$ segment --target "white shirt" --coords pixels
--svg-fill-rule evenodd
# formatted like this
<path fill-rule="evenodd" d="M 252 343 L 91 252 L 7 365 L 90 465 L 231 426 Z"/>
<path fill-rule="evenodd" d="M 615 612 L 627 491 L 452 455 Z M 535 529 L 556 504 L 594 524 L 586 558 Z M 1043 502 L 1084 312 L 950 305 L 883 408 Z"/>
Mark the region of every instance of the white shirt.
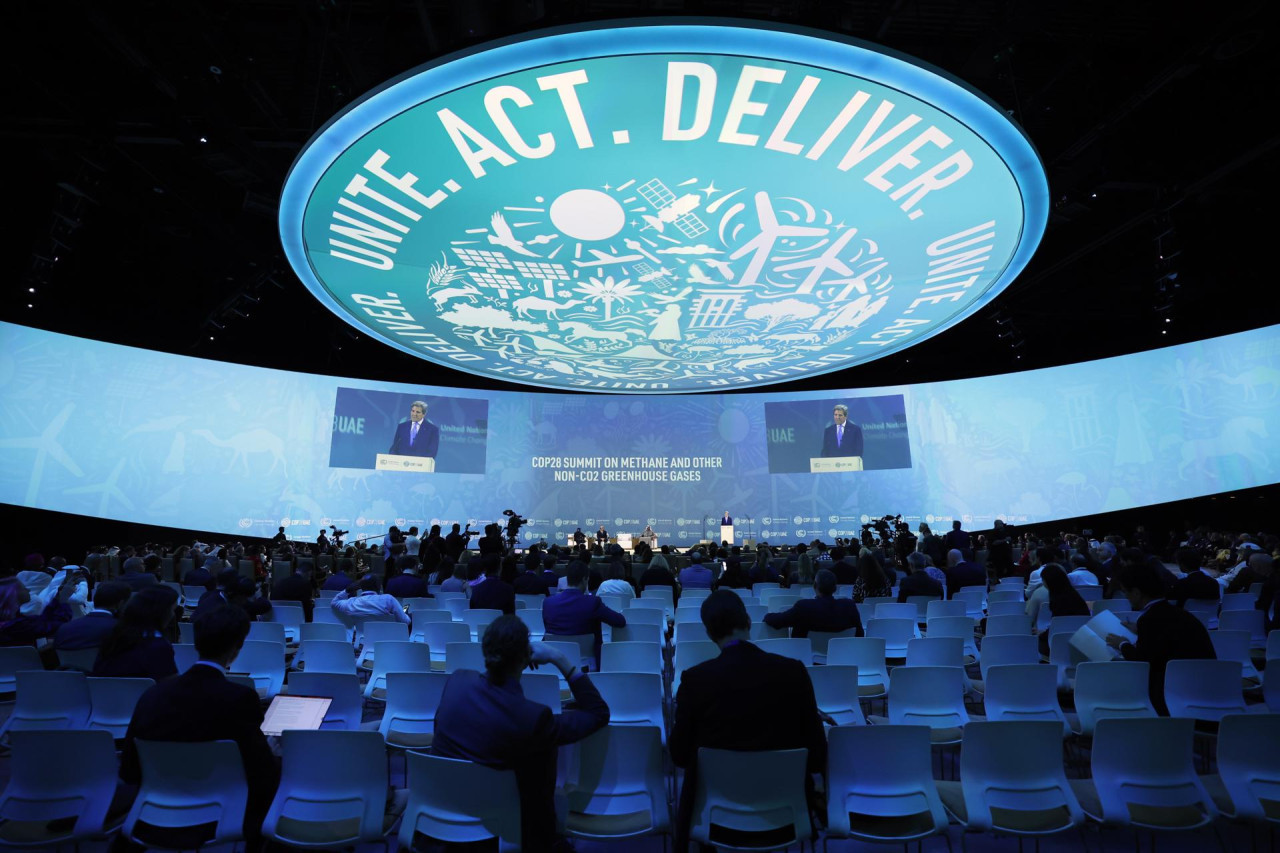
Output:
<path fill-rule="evenodd" d="M 1068 573 L 1067 577 L 1070 583 L 1073 587 L 1086 587 L 1099 586 L 1097 576 L 1086 568 L 1081 568 Z"/>
<path fill-rule="evenodd" d="M 419 554 L 420 544 L 420 540 L 417 536 L 407 535 L 404 541 L 406 548 L 406 553 L 409 555 L 416 556 Z"/>
<path fill-rule="evenodd" d="M 330 603 L 331 609 L 341 617 L 353 620 L 358 616 L 389 615 L 406 624 L 410 624 L 411 620 L 400 603 L 391 595 L 369 591 L 362 591 L 354 598 L 348 597 L 347 592 L 344 590 L 337 593 Z"/>
<path fill-rule="evenodd" d="M 610 579 L 603 581 L 597 591 L 597 596 L 610 595 L 617 595 L 627 598 L 635 598 L 635 593 L 634 589 L 626 580 L 620 579 Z"/>
<path fill-rule="evenodd" d="M 55 598 L 69 569 L 79 567 L 69 567 L 58 571 L 43 588 L 31 592 L 31 599 L 22 606 L 20 612 L 24 615 L 39 615 Z M 77 583 L 74 593 L 68 598 L 67 603 L 71 608 L 74 617 L 83 614 L 88 605 L 88 586 L 86 581 L 82 579 Z"/>

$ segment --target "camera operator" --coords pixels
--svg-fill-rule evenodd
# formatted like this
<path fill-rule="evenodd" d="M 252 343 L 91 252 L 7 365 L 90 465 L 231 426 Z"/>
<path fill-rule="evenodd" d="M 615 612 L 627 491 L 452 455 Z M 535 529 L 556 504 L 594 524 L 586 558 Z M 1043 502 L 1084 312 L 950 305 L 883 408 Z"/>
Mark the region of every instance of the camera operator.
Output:
<path fill-rule="evenodd" d="M 478 542 L 481 557 L 493 554 L 501 556 L 505 550 L 502 535 L 502 526 L 495 522 L 485 525 L 484 534 Z"/>
<path fill-rule="evenodd" d="M 506 528 L 506 536 L 508 544 L 514 548 L 518 540 L 519 531 L 522 525 L 527 524 L 527 520 L 512 510 L 508 509 L 503 511 L 503 515 L 508 517 Z"/>

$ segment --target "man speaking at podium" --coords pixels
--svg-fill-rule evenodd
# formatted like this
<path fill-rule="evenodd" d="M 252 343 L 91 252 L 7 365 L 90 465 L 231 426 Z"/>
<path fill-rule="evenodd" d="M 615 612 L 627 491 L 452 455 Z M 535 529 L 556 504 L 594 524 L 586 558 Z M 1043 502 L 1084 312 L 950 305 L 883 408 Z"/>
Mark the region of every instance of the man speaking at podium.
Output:
<path fill-rule="evenodd" d="M 411 404 L 409 420 L 398 424 L 393 442 L 388 452 L 392 455 L 397 455 L 436 458 L 439 442 L 439 428 L 425 419 L 427 404 L 422 401 L 415 401 Z"/>
<path fill-rule="evenodd" d="M 836 404 L 833 413 L 834 424 L 825 428 L 821 457 L 847 457 L 852 456 L 861 457 L 863 453 L 863 435 L 859 425 L 848 422 L 848 407 L 843 404 Z"/>

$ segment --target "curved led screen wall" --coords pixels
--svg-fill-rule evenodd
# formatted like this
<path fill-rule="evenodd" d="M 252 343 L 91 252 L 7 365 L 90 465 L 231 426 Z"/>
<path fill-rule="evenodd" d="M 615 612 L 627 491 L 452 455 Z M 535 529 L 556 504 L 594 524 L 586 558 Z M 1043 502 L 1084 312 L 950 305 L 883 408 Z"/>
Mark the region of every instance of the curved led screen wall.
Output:
<path fill-rule="evenodd" d="M 313 538 L 323 524 L 371 535 L 389 525 L 496 519 L 508 507 L 533 519 L 524 534 L 549 539 L 603 524 L 612 532 L 636 532 L 651 523 L 663 542 L 695 541 L 728 509 L 742 530 L 773 540 L 852 535 L 866 517 L 901 513 L 909 518 L 987 526 L 996 515 L 1019 524 L 1114 510 L 1276 482 L 1280 466 L 1280 326 L 1117 358 L 1029 372 L 921 385 L 823 392 L 647 397 L 484 392 L 291 373 L 164 354 L 0 324 L 0 502 L 161 525 L 269 536 L 283 523 L 294 537 Z M 408 438 L 410 406 L 426 404 L 411 454 L 433 452 L 436 472 L 375 470 L 378 457 Z M 864 471 L 809 473 L 813 466 L 839 468 L 857 450 Z M 838 447 L 833 428 L 837 403 L 849 409 Z"/>
<path fill-rule="evenodd" d="M 370 335 L 427 360 L 520 383 L 614 393 L 677 392 L 766 384 L 837 370 L 900 350 L 958 322 L 991 299 L 1022 269 L 1041 237 L 1047 213 L 1044 170 L 1032 146 L 1004 113 L 961 83 L 905 57 L 809 31 L 765 29 L 740 23 L 679 23 L 644 21 L 544 33 L 444 59 L 386 85 L 332 120 L 301 153 L 285 185 L 280 208 L 281 241 L 298 276 L 328 307 Z"/>

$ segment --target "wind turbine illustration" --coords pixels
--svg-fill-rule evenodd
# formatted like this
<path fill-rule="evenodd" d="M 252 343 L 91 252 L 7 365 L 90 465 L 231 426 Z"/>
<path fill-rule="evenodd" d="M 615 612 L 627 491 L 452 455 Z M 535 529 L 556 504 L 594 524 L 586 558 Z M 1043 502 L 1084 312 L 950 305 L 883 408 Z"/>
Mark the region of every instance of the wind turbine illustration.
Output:
<path fill-rule="evenodd" d="M 24 502 L 28 506 L 33 505 L 42 479 L 46 457 L 50 456 L 76 477 L 84 476 L 83 472 L 56 439 L 75 408 L 75 404 L 69 402 L 39 435 L 19 438 L 0 439 L 0 448 L 31 449 L 37 450 Z"/>

